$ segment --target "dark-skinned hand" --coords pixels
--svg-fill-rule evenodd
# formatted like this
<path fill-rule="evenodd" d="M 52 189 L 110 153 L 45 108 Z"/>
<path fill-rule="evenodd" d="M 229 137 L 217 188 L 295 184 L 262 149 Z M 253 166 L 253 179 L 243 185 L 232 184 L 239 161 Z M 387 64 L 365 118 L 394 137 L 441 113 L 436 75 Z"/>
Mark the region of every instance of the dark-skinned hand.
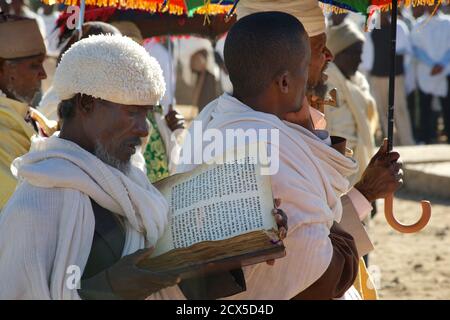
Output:
<path fill-rule="evenodd" d="M 278 227 L 280 240 L 282 240 L 286 238 L 288 227 L 288 218 L 286 214 L 285 214 L 283 210 L 279 209 L 279 207 L 281 204 L 281 199 L 274 199 L 275 207 L 272 212 L 275 218 Z M 275 260 L 270 260 L 266 261 L 267 264 L 272 266 L 275 262 Z"/>
<path fill-rule="evenodd" d="M 440 74 L 444 69 L 445 68 L 441 65 L 437 64 L 438 65 L 434 65 L 430 73 L 432 76 Z"/>
<path fill-rule="evenodd" d="M 370 161 L 359 182 L 355 186 L 356 189 L 362 193 L 369 202 L 372 202 L 378 199 L 384 198 L 388 195 L 393 193 L 398 190 L 403 183 L 403 176 L 402 165 L 399 161 L 400 154 L 394 151 L 388 152 L 388 148 L 387 139 L 385 139 L 382 146 Z"/>
<path fill-rule="evenodd" d="M 179 113 L 171 106 L 169 106 L 169 110 L 165 117 L 166 122 L 171 131 L 174 131 L 178 129 L 184 129 L 185 127 L 185 120 L 183 116 Z"/>
<path fill-rule="evenodd" d="M 107 276 L 113 292 L 114 294 L 123 299 L 142 300 L 154 293 L 166 287 L 169 287 L 177 284 L 181 281 L 179 277 L 158 272 L 153 272 L 148 270 L 144 270 L 137 267 L 140 262 L 150 257 L 154 249 L 152 248 L 140 249 L 134 253 L 122 258 L 114 265 L 107 269 Z"/>

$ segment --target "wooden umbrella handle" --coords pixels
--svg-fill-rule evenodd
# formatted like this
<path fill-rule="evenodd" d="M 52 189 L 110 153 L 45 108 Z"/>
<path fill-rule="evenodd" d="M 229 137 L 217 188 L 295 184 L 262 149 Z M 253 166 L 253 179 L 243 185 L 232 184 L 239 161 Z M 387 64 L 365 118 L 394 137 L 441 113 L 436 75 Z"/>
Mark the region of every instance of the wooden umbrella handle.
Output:
<path fill-rule="evenodd" d="M 385 199 L 385 216 L 388 223 L 391 227 L 399 232 L 404 233 L 414 233 L 419 231 L 425 227 L 428 223 L 430 219 L 431 215 L 431 205 L 429 201 L 423 200 L 421 201 L 422 209 L 422 215 L 420 219 L 415 223 L 411 225 L 405 225 L 399 222 L 395 217 L 393 211 L 393 194 L 389 194 Z"/>

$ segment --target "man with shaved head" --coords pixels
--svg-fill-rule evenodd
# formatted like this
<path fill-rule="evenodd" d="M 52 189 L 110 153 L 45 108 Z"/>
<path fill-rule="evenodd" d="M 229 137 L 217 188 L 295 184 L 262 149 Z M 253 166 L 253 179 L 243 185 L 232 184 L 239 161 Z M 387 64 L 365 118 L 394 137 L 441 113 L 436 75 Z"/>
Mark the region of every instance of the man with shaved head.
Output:
<path fill-rule="evenodd" d="M 282 199 L 282 206 L 289 218 L 290 230 L 284 242 L 286 247 L 286 257 L 278 260 L 273 267 L 262 264 L 245 268 L 247 290 L 233 297 L 239 299 L 290 299 L 295 297 L 304 298 L 329 299 L 343 296 L 351 287 L 357 273 L 358 255 L 353 238 L 338 226 L 342 211 L 340 195 L 348 190 L 348 182 L 345 177 L 355 172 L 357 166 L 354 162 L 328 145 L 331 141 L 322 141 L 320 132 L 315 131 L 309 115 L 309 108 L 304 104 L 311 53 L 308 36 L 301 22 L 293 16 L 282 12 L 260 12 L 241 18 L 230 30 L 225 43 L 224 54 L 225 62 L 233 87 L 233 95 L 225 94 L 209 104 L 194 121 L 201 121 L 204 130 L 214 129 L 224 133 L 228 130 L 274 130 L 279 132 L 279 142 L 272 136 L 263 141 L 279 151 L 279 170 L 271 176 L 273 195 Z M 293 114 L 301 125 L 294 124 L 284 120 Z M 180 171 L 192 169 L 193 165 L 182 165 Z M 184 153 L 189 144 L 185 144 Z"/>

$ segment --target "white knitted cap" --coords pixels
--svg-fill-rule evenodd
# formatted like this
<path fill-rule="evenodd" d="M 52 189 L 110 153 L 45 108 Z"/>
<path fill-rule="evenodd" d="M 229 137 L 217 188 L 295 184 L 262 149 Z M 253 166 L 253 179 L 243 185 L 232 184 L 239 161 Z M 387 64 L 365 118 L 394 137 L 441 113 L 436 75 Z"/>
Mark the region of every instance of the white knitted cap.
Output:
<path fill-rule="evenodd" d="M 76 42 L 63 56 L 56 70 L 53 82 L 54 91 L 60 100 L 70 99 L 78 93 L 85 94 L 108 101 L 128 105 L 156 105 L 165 93 L 165 84 L 161 67 L 157 61 L 147 53 L 145 49 L 130 38 L 116 35 L 94 35 Z"/>

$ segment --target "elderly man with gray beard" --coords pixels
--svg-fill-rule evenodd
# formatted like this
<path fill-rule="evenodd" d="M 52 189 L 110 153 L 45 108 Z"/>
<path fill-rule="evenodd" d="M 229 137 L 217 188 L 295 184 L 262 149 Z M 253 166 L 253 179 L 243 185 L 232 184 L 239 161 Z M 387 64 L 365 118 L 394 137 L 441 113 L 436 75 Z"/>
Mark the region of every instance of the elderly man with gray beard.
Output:
<path fill-rule="evenodd" d="M 109 35 L 97 35 L 77 42 L 64 54 L 55 74 L 54 90 L 60 100 L 59 114 L 63 119 L 61 131 L 48 138 L 33 138 L 30 151 L 12 162 L 12 171 L 20 182 L 15 192 L 3 209 L 0 224 L 0 299 L 95 299 L 108 298 L 143 299 L 162 288 L 178 283 L 177 277 L 138 269 L 135 264 L 150 255 L 153 247 L 167 225 L 168 204 L 162 195 L 149 183 L 145 174 L 135 166 L 132 158 L 143 137 L 148 136 L 147 113 L 164 95 L 165 85 L 160 66 L 142 47 L 126 37 Z"/>
<path fill-rule="evenodd" d="M 30 149 L 30 137 L 39 132 L 36 120 L 44 121 L 42 117 L 38 119 L 36 110 L 29 107 L 41 87 L 41 83 L 47 76 L 43 66 L 46 51 L 45 46 L 36 21 L 15 16 L 0 14 L 0 136 L 0 211 L 16 188 L 16 180 L 10 172 L 11 162 L 17 157 L 22 155 Z"/>
<path fill-rule="evenodd" d="M 148 133 L 147 113 L 158 103 L 165 91 L 165 84 L 160 65 L 142 47 L 129 38 L 116 35 L 95 35 L 77 42 L 64 54 L 55 74 L 53 90 L 60 102 L 58 112 L 62 122 L 61 130 L 48 138 L 34 138 L 29 152 L 13 161 L 12 170 L 20 182 L 17 189 L 5 206 L 0 221 L 0 299 L 144 299 L 163 288 L 178 285 L 187 298 L 218 298 L 245 290 L 245 284 L 239 283 L 239 270 L 221 273 L 181 282 L 176 275 L 137 268 L 140 261 L 150 256 L 157 241 L 162 235 L 168 223 L 168 205 L 164 197 L 149 182 L 144 172 L 142 154 L 136 150 Z M 275 215 L 281 226 L 287 227 L 281 215 Z"/>

